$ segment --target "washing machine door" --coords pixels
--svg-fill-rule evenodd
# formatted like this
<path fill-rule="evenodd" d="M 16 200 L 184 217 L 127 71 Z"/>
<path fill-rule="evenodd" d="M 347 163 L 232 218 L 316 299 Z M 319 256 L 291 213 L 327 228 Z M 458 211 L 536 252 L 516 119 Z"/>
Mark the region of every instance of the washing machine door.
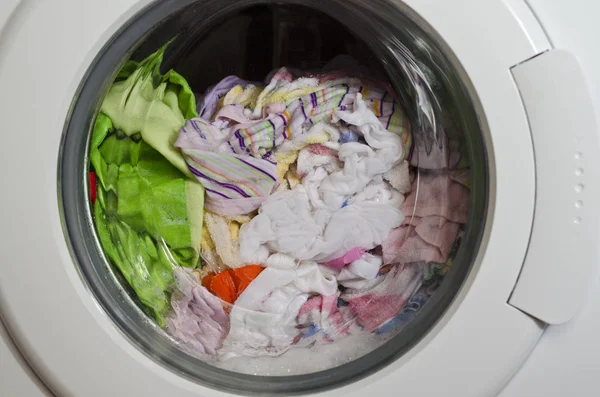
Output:
<path fill-rule="evenodd" d="M 176 8 L 192 1 L 168 1 L 156 2 L 127 0 L 73 1 L 56 2 L 24 1 L 6 25 L 0 43 L 0 86 L 3 92 L 0 112 L 4 127 L 2 151 L 2 215 L 0 291 L 0 313 L 11 334 L 40 377 L 57 396 L 135 395 L 224 396 L 234 393 L 314 392 L 325 390 L 332 395 L 354 396 L 405 391 L 410 394 L 479 396 L 496 394 L 528 355 L 548 323 L 566 322 L 581 296 L 564 291 L 583 290 L 597 232 L 597 212 L 590 204 L 597 196 L 597 144 L 589 97 L 575 60 L 568 53 L 552 50 L 529 8 L 522 1 L 419 0 L 393 1 L 394 5 L 421 23 L 445 46 L 475 104 L 485 146 L 488 181 L 478 243 L 471 267 L 456 293 L 413 347 L 373 362 L 369 369 L 348 367 L 347 376 L 325 372 L 286 378 L 284 382 L 216 371 L 212 380 L 167 360 L 167 353 L 135 341 L 95 296 L 82 273 L 72 239 L 79 231 L 67 228 L 60 185 L 64 133 L 78 110 L 78 99 L 83 96 L 101 55 L 116 42 L 124 53 L 144 33 L 132 20 L 152 25 Z M 130 43 L 114 40 L 116 36 L 132 38 Z M 271 389 L 260 390 L 262 381 Z"/>

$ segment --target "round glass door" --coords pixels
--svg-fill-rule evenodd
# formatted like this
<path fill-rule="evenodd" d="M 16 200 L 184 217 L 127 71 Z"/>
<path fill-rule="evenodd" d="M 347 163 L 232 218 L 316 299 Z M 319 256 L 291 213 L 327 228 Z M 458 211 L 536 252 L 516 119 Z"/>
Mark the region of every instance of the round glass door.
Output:
<path fill-rule="evenodd" d="M 60 182 L 66 229 L 82 276 L 101 306 L 131 341 L 152 358 L 181 375 L 216 388 L 242 393 L 307 393 L 346 384 L 374 372 L 404 354 L 424 336 L 448 308 L 468 274 L 479 247 L 488 203 L 488 162 L 476 109 L 479 102 L 467 93 L 463 71 L 445 45 L 399 1 L 223 1 L 158 1 L 133 17 L 106 45 L 82 82 L 69 119 L 62 150 Z"/>

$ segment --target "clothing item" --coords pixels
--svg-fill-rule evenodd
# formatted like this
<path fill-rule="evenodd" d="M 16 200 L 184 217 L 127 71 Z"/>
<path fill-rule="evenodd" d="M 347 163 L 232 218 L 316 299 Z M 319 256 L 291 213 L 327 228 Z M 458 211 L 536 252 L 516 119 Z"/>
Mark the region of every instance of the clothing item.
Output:
<path fill-rule="evenodd" d="M 452 259 L 448 259 L 445 263 L 419 263 L 418 265 L 423 267 L 423 284 L 419 289 L 410 299 L 398 315 L 377 329 L 377 334 L 386 334 L 399 331 L 411 321 L 422 309 L 441 284 L 446 274 L 450 269 L 452 264 Z M 453 254 L 457 252 L 460 245 L 460 234 L 452 249 Z"/>
<path fill-rule="evenodd" d="M 240 268 L 227 270 L 221 272 L 217 274 L 209 274 L 202 279 L 202 285 L 223 302 L 233 304 L 254 279 L 263 271 L 263 267 L 256 265 L 249 265 Z"/>
<path fill-rule="evenodd" d="M 423 273 L 422 268 L 417 265 L 407 265 L 405 266 L 396 266 L 386 275 L 380 283 L 368 290 L 359 290 L 349 289 L 340 297 L 347 302 L 350 309 L 355 316 L 357 321 L 365 331 L 369 332 L 373 331 L 397 315 L 402 309 L 408 300 L 421 285 Z"/>
<path fill-rule="evenodd" d="M 337 151 L 321 144 L 312 144 L 299 151 L 296 167 L 296 175 L 301 178 L 303 178 L 312 170 L 318 167 L 322 167 L 329 173 L 335 172 L 341 170 L 341 164 L 339 161 Z"/>
<path fill-rule="evenodd" d="M 407 196 L 401 211 L 408 216 L 422 217 L 435 216 L 443 217 L 449 221 L 462 224 L 467 222 L 469 203 L 469 191 L 464 185 L 454 182 L 447 173 L 421 173 L 413 182 L 411 193 Z"/>
<path fill-rule="evenodd" d="M 344 203 L 360 205 L 364 203 L 373 203 L 386 204 L 395 208 L 401 208 L 405 200 L 405 196 L 392 187 L 389 183 L 385 182 L 371 181 L 363 190 L 347 200 Z"/>
<path fill-rule="evenodd" d="M 222 132 L 204 120 L 196 118 L 187 122 L 175 144 L 183 153 L 188 167 L 191 172 L 205 188 L 207 193 L 206 207 L 211 211 L 223 215 L 233 215 L 246 214 L 258 208 L 261 204 L 279 184 L 277 176 L 277 165 L 269 161 L 245 155 L 238 155 L 222 147 Z"/>
<path fill-rule="evenodd" d="M 271 196 L 263 203 L 259 215 L 240 229 L 240 255 L 243 262 L 264 264 L 272 252 L 286 253 L 298 259 L 326 262 L 343 255 L 352 248 L 372 249 L 383 242 L 392 229 L 399 226 L 404 217 L 400 211 L 387 203 L 367 202 L 344 205 L 347 199 L 360 192 L 374 179 L 380 178 L 402 160 L 403 146 L 400 136 L 387 131 L 362 99 L 361 94 L 356 94 L 353 111 L 336 111 L 334 115 L 347 124 L 355 126 L 367 143 L 349 143 L 341 145 L 338 156 L 343 165 L 343 170 L 330 173 L 322 166 L 318 166 L 309 171 L 302 184 L 289 191 L 280 192 Z"/>
<path fill-rule="evenodd" d="M 240 225 L 249 222 L 252 218 L 248 215 L 227 217 L 218 215 L 209 211 L 205 211 L 202 235 L 202 239 L 200 243 L 202 264 L 202 275 L 219 272 L 226 269 L 239 267 L 243 265 L 239 259 L 239 233 Z"/>
<path fill-rule="evenodd" d="M 239 241 L 231 235 L 230 222 L 223 217 L 207 211 L 204 216 L 205 224 L 217 254 L 219 257 L 219 262 L 215 265 L 227 268 L 235 268 L 240 267 L 243 265 L 239 258 Z"/>
<path fill-rule="evenodd" d="M 347 288 L 358 289 L 368 288 L 374 285 L 378 274 L 383 263 L 382 258 L 379 256 L 366 253 L 360 257 L 353 261 L 336 276 L 339 284 Z"/>
<path fill-rule="evenodd" d="M 422 265 L 407 265 L 405 266 L 394 266 L 387 274 L 383 274 L 378 277 L 378 283 L 369 288 L 359 289 L 349 289 L 338 295 L 313 297 L 303 305 L 299 312 L 298 323 L 300 324 L 302 338 L 307 339 L 301 345 L 308 342 L 329 343 L 341 337 L 363 332 L 369 332 L 374 331 L 396 317 L 402 310 L 406 303 L 420 286 L 422 282 L 423 274 Z"/>
<path fill-rule="evenodd" d="M 406 217 L 403 225 L 393 230 L 382 246 L 384 264 L 399 263 L 410 263 L 423 261 L 445 263 L 458 233 L 460 225 L 467 222 L 469 192 L 466 187 L 454 181 L 445 173 L 439 174 L 422 174 L 413 183 L 413 190 L 401 208 Z"/>
<path fill-rule="evenodd" d="M 258 97 L 262 91 L 263 87 L 252 84 L 245 85 L 247 86 L 238 85 L 232 88 L 223 98 L 223 106 L 232 105 L 240 105 L 246 108 L 255 108 Z"/>
<path fill-rule="evenodd" d="M 310 295 L 317 294 L 328 296 L 334 294 L 337 290 L 337 283 L 334 277 L 324 275 L 317 263 L 308 261 L 300 262 L 285 254 L 277 254 L 270 257 L 265 268 L 237 299 L 230 312 L 231 329 L 219 353 L 225 358 L 238 355 L 254 357 L 265 355 L 280 355 L 290 348 L 295 337 L 298 333 L 295 322 L 300 307 L 307 301 Z"/>
<path fill-rule="evenodd" d="M 259 207 L 264 198 L 276 190 L 280 182 L 275 176 L 275 164 L 269 160 L 274 149 L 273 157 L 277 162 L 291 163 L 295 161 L 298 151 L 311 144 L 328 143 L 339 149 L 340 127 L 334 126 L 345 113 L 336 116 L 333 112 L 352 108 L 357 94 L 363 93 L 367 99 L 362 104 L 375 112 L 384 126 L 403 138 L 396 140 L 406 147 L 410 145 L 409 125 L 400 108 L 387 92 L 369 88 L 356 79 L 329 80 L 319 85 L 319 78 L 302 78 L 292 81 L 292 75 L 283 67 L 260 94 L 253 112 L 237 104 L 223 106 L 215 116 L 213 124 L 201 118 L 189 120 L 182 129 L 176 144 L 184 155 L 189 169 L 207 189 L 207 208 L 216 213 L 224 215 L 248 213 Z M 215 88 L 227 87 L 240 82 L 231 77 L 218 84 Z M 342 131 L 347 137 L 349 128 L 343 127 Z M 372 123 L 377 117 L 368 117 L 368 122 Z M 353 131 L 356 136 L 360 131 Z M 355 141 L 347 138 L 346 142 Z M 303 167 L 298 172 L 305 172 Z M 348 150 L 350 156 L 353 150 Z"/>
<path fill-rule="evenodd" d="M 384 174 L 384 179 L 390 183 L 390 185 L 400 193 L 405 194 L 410 193 L 412 184 L 411 182 L 411 178 L 409 170 L 409 163 L 406 161 L 402 161 L 402 162 L 393 167 L 393 168 Z"/>
<path fill-rule="evenodd" d="M 187 119 L 197 117 L 195 98 L 187 82 L 182 76 L 171 70 L 163 76 L 159 71 L 168 43 L 159 50 L 151 55 L 139 64 L 129 63 L 127 68 L 121 71 L 119 77 L 127 79 L 116 82 L 111 86 L 102 103 L 101 112 L 108 116 L 116 129 L 128 136 L 134 136 L 134 139 L 142 139 L 160 153 L 184 174 L 191 176 L 182 155 L 173 145 L 181 128 Z"/>
<path fill-rule="evenodd" d="M 221 360 L 239 356 L 279 356 L 293 347 L 308 347 L 366 333 L 381 334 L 399 330 L 427 300 L 451 264 L 468 208 L 468 165 L 456 141 L 446 138 L 447 126 L 433 111 L 428 88 L 416 75 L 420 127 L 413 145 L 411 126 L 389 84 L 367 80 L 370 72 L 342 57 L 333 62 L 353 67 L 354 72 L 311 73 L 283 68 L 273 72 L 263 86 L 230 75 L 209 89 L 198 101 L 198 116 L 193 95 L 184 79 L 172 71 L 163 76 L 158 73 L 165 47 L 140 64 L 129 62 L 119 74 L 106 99 L 93 136 L 90 155 L 98 183 L 94 209 L 99 238 L 107 254 L 157 320 L 194 355 L 203 360 Z M 195 269 L 200 254 L 203 267 Z"/>
<path fill-rule="evenodd" d="M 135 140 L 115 130 L 109 116 L 99 114 L 92 135 L 91 162 L 98 179 L 97 198 L 94 208 L 94 219 L 101 245 L 108 257 L 121 272 L 141 301 L 149 308 L 160 325 L 164 325 L 164 317 L 168 310 L 167 292 L 172 282 L 172 269 L 177 266 L 196 267 L 198 262 L 203 216 L 204 189 L 195 181 L 188 179 L 158 152 L 143 141 Z"/>
<path fill-rule="evenodd" d="M 437 129 L 438 134 L 437 138 L 432 132 L 421 132 L 414 135 L 414 141 L 409 158 L 410 164 L 421 169 L 436 170 L 452 170 L 467 166 L 467 162 L 465 157 L 461 152 L 458 142 L 449 139 L 443 127 Z"/>
<path fill-rule="evenodd" d="M 264 203 L 259 214 L 250 222 L 240 228 L 240 257 L 243 262 L 265 264 L 272 253 L 286 253 L 301 260 L 311 260 L 326 262 L 345 254 L 348 250 L 355 247 L 371 249 L 382 243 L 392 229 L 400 225 L 403 219 L 402 213 L 387 204 L 365 203 L 361 206 L 349 205 L 334 212 L 312 208 L 304 185 L 299 185 L 293 190 L 274 194 Z"/>
<path fill-rule="evenodd" d="M 328 135 L 325 141 L 314 137 L 316 131 L 311 128 L 320 123 L 329 123 L 334 111 L 350 109 L 357 94 L 361 93 L 369 107 L 377 116 L 385 128 L 401 137 L 405 146 L 409 147 L 411 143 L 410 126 L 401 108 L 387 91 L 363 85 L 360 80 L 347 78 L 321 81 L 317 78 L 302 78 L 292 81 L 292 75 L 283 67 L 260 94 L 254 111 L 244 110 L 243 106 L 235 105 L 226 105 L 215 116 L 215 126 L 224 130 L 221 135 L 237 154 L 250 154 L 255 157 L 263 157 L 277 146 L 280 157 L 290 152 L 299 150 L 309 144 L 326 142 L 332 138 Z M 340 139 L 336 130 L 336 136 L 335 143 Z"/>
<path fill-rule="evenodd" d="M 207 90 L 207 91 L 198 104 L 198 113 L 199 117 L 210 121 L 218 110 L 219 100 L 223 97 L 233 88 L 237 86 L 244 87 L 250 83 L 235 76 L 226 77 L 214 86 Z"/>
<path fill-rule="evenodd" d="M 167 318 L 166 322 L 168 331 L 186 345 L 194 355 L 216 355 L 216 354 L 229 330 L 229 319 L 222 306 L 220 301 L 205 288 L 197 283 L 189 270 L 180 268 L 174 270 L 175 284 L 175 289 L 172 295 L 171 304 L 173 310 Z"/>
<path fill-rule="evenodd" d="M 364 254 L 366 250 L 359 248 L 352 248 L 345 254 L 343 256 L 324 263 L 324 266 L 328 267 L 333 269 L 340 270 L 346 267 L 346 265 L 350 264 L 360 259 Z"/>
<path fill-rule="evenodd" d="M 389 235 L 387 240 L 383 244 L 383 259 L 385 264 L 396 263 L 410 263 L 423 261 L 430 262 L 445 262 L 451 249 L 459 229 L 459 224 L 447 221 L 439 217 L 414 218 L 413 221 L 418 225 L 404 225 L 392 231 Z"/>

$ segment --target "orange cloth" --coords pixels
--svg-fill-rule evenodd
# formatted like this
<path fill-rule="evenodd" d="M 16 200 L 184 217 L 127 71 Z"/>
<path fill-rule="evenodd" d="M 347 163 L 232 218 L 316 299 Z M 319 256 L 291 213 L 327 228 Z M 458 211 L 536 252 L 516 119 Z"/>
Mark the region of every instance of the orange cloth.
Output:
<path fill-rule="evenodd" d="M 230 269 L 217 274 L 209 274 L 202 279 L 202 285 L 210 291 L 214 295 L 221 299 L 221 300 L 232 305 L 248 286 L 264 269 L 264 268 L 258 265 L 249 265 L 240 268 Z"/>

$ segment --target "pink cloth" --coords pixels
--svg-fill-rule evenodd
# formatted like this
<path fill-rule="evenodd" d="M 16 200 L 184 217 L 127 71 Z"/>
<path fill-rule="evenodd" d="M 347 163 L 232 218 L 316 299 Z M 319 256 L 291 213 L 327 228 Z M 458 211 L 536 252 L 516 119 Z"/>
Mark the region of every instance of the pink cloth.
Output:
<path fill-rule="evenodd" d="M 348 306 L 356 317 L 356 321 L 362 326 L 365 331 L 373 331 L 400 313 L 406 303 L 422 284 L 422 268 L 418 265 L 400 265 L 391 269 L 381 282 L 371 289 L 365 291 L 361 290 L 348 290 L 341 296 L 343 300 L 348 301 Z"/>
<path fill-rule="evenodd" d="M 341 169 L 337 152 L 321 144 L 312 144 L 301 150 L 299 154 L 296 166 L 296 176 L 302 179 L 311 171 L 320 166 L 325 168 L 329 172 L 333 172 Z"/>
<path fill-rule="evenodd" d="M 216 355 L 216 351 L 220 348 L 229 330 L 229 317 L 224 311 L 220 300 L 209 292 L 206 288 L 198 284 L 188 269 L 178 268 L 174 271 L 176 290 L 172 293 L 171 303 L 173 311 L 166 321 L 169 333 L 181 341 L 191 349 L 192 353 L 199 355 Z"/>
<path fill-rule="evenodd" d="M 445 263 L 452 248 L 461 224 L 466 223 L 468 214 L 469 190 L 461 184 L 453 181 L 447 174 L 439 175 L 422 175 L 413 182 L 412 190 L 401 209 L 405 216 L 404 224 L 392 231 L 382 246 L 383 264 L 399 263 L 428 262 Z"/>
<path fill-rule="evenodd" d="M 339 310 L 337 305 L 340 293 L 329 296 L 316 296 L 310 299 L 301 307 L 298 317 L 298 323 L 305 325 L 317 325 L 319 334 L 301 344 L 311 343 L 313 339 L 330 342 L 341 336 L 347 336 L 360 331 L 360 328 L 356 323 L 351 313 L 345 309 Z"/>
<path fill-rule="evenodd" d="M 349 264 L 361 258 L 365 252 L 365 250 L 360 248 L 353 248 L 341 257 L 335 259 L 327 262 L 323 264 L 323 265 L 333 269 L 340 270 L 347 266 Z"/>
<path fill-rule="evenodd" d="M 404 307 L 406 303 L 422 284 L 423 270 L 420 265 L 400 265 L 392 268 L 388 273 L 379 276 L 379 282 L 370 288 L 360 289 L 348 289 L 340 295 L 324 296 L 317 296 L 308 300 L 299 311 L 298 320 L 301 329 L 308 330 L 312 329 L 315 333 L 307 336 L 305 332 L 301 344 L 316 342 L 331 342 L 338 337 L 373 331 L 399 314 Z M 338 307 L 338 298 L 347 303 Z"/>
<path fill-rule="evenodd" d="M 467 222 L 469 202 L 469 190 L 461 184 L 453 181 L 447 174 L 422 174 L 413 181 L 412 190 L 406 199 L 401 209 L 405 216 L 409 218 L 413 216 L 417 217 L 438 216 L 442 217 L 450 221 L 463 224 Z"/>
<path fill-rule="evenodd" d="M 397 263 L 411 263 L 424 261 L 428 262 L 445 263 L 451 250 L 459 229 L 459 224 L 451 222 L 447 222 L 444 218 L 436 217 L 428 217 L 424 218 L 414 218 L 413 221 L 417 225 L 404 225 L 392 231 L 382 246 L 384 264 Z"/>
<path fill-rule="evenodd" d="M 463 159 L 456 141 L 449 140 L 446 133 L 443 128 L 439 128 L 437 141 L 432 132 L 415 134 L 413 144 L 409 158 L 410 164 L 421 169 L 442 170 L 452 170 L 459 166 Z"/>

